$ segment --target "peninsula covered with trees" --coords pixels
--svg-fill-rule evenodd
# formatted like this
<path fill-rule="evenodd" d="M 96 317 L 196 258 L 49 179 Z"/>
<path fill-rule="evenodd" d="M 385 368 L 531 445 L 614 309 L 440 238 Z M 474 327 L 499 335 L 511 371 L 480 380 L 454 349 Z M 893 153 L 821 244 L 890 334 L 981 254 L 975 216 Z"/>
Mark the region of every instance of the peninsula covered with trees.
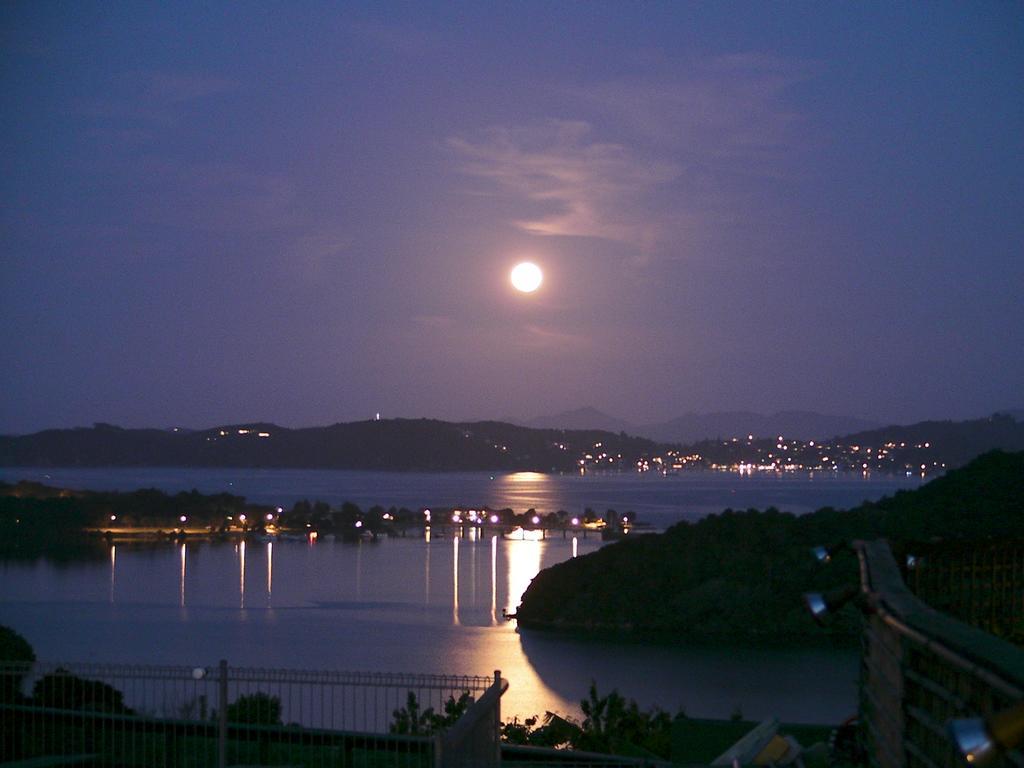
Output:
<path fill-rule="evenodd" d="M 838 556 L 829 568 L 821 568 L 810 554 L 812 546 L 886 537 L 897 551 L 909 544 L 939 540 L 993 540 L 1024 538 L 1024 454 L 994 451 L 921 487 L 842 511 L 827 507 L 801 517 L 775 510 L 727 510 L 694 523 L 680 522 L 661 534 L 631 538 L 542 570 L 526 591 L 518 611 L 518 622 L 523 629 L 553 629 L 595 634 L 622 633 L 667 639 L 729 637 L 763 638 L 818 634 L 803 606 L 802 593 L 843 588 L 857 583 L 856 557 Z M 854 610 L 842 611 L 825 631 L 834 635 L 855 635 L 859 626 Z M 1015 638 L 1024 627 L 1010 629 Z"/>

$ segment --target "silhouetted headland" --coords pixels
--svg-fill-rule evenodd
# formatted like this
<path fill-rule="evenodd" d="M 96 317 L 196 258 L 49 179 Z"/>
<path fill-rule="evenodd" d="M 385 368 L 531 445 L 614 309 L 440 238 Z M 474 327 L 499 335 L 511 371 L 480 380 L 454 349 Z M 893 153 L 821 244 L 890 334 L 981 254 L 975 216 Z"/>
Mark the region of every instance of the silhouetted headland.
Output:
<path fill-rule="evenodd" d="M 594 634 L 613 632 L 672 639 L 728 636 L 734 639 L 820 634 L 803 607 L 801 594 L 812 587 L 826 591 L 856 583 L 856 559 L 838 556 L 828 569 L 819 568 L 808 550 L 816 545 L 886 537 L 897 550 L 913 543 L 940 540 L 998 540 L 1024 537 L 1024 452 L 1010 453 L 995 451 L 918 488 L 844 511 L 826 508 L 801 516 L 770 510 L 725 511 L 693 523 L 681 522 L 661 534 L 625 540 L 541 571 L 526 591 L 517 614 L 521 628 L 559 629 Z M 854 637 L 860 624 L 852 608 L 836 616 L 826 632 Z"/>

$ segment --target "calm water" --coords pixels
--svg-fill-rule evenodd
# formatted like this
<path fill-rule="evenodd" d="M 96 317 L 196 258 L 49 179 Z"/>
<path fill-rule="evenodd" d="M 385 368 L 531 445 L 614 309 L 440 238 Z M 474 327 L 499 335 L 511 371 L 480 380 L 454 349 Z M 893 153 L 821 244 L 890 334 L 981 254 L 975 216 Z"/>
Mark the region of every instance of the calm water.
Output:
<path fill-rule="evenodd" d="M 588 506 L 601 512 L 609 508 L 636 511 L 643 520 L 661 528 L 682 519 L 696 519 L 729 507 L 736 509 L 775 507 L 800 514 L 828 505 L 844 509 L 907 488 L 915 488 L 923 481 L 918 477 L 840 473 L 765 474 L 747 475 L 722 472 L 686 472 L 665 477 L 654 473 L 634 473 L 553 475 L 534 473 L 402 473 L 323 470 L 189 469 L 172 468 L 108 469 L 56 468 L 0 468 L 0 480 L 7 482 L 28 479 L 62 487 L 101 490 L 129 490 L 155 488 L 169 492 L 196 489 L 204 493 L 232 492 L 255 502 L 289 506 L 299 499 L 322 500 L 336 506 L 346 499 L 364 507 L 374 504 L 404 506 L 414 509 L 425 506 L 488 506 L 523 511 L 531 507 L 543 512 L 563 510 L 576 514 Z"/>
<path fill-rule="evenodd" d="M 112 546 L 103 561 L 56 566 L 48 562 L 0 563 L 0 620 L 28 636 L 40 658 L 210 665 L 222 657 L 237 665 L 487 674 L 498 668 L 512 683 L 503 701 L 503 713 L 522 717 L 550 710 L 575 714 L 592 678 L 603 692 L 614 688 L 645 705 L 684 709 L 693 716 L 728 717 L 738 705 L 749 718 L 775 715 L 790 721 L 837 722 L 854 711 L 857 658 L 855 650 L 705 646 L 665 647 L 582 640 L 518 631 L 501 617 L 502 609 L 514 610 L 531 579 L 542 568 L 601 546 L 595 539 L 504 540 L 436 537 L 382 540 L 376 543 L 305 542 Z M 668 478 L 626 475 L 575 477 L 461 474 L 432 475 L 336 472 L 217 470 L 17 470 L 0 470 L 2 479 L 32 478 L 72 487 L 231 490 L 257 501 L 286 504 L 303 497 L 413 506 L 460 503 L 575 510 L 583 506 L 629 508 L 658 525 L 728 507 L 767 506 L 803 511 L 825 504 L 845 506 L 915 484 L 905 479 L 838 476 L 740 477 L 707 473 Z"/>

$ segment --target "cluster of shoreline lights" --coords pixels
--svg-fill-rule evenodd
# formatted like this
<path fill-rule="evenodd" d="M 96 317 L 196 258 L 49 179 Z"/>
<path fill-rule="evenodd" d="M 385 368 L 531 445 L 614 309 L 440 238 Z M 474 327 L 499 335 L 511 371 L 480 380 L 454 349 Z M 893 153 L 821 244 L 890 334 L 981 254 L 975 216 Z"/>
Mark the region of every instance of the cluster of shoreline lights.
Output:
<path fill-rule="evenodd" d="M 453 510 L 448 520 L 433 521 L 433 512 L 429 509 L 423 509 L 424 523 L 428 528 L 432 523 L 439 524 L 468 525 L 472 526 L 505 525 L 510 524 L 503 521 L 499 514 L 485 510 Z M 584 519 L 574 515 L 567 521 L 569 527 L 590 530 L 600 530 L 608 526 L 608 522 L 603 519 Z M 534 513 L 529 519 L 528 523 L 535 527 L 552 527 L 551 519 L 553 515 L 543 516 Z M 629 516 L 623 515 L 620 520 L 624 530 L 628 530 L 631 520 Z M 566 527 L 559 520 L 553 527 Z"/>
<path fill-rule="evenodd" d="M 931 442 L 912 443 L 889 441 L 878 448 L 853 444 L 826 443 L 788 439 L 778 435 L 772 448 L 769 440 L 757 439 L 751 434 L 744 439 L 734 437 L 716 444 L 710 452 L 733 453 L 748 449 L 758 454 L 756 458 L 731 458 L 716 461 L 702 454 L 670 450 L 664 456 L 640 457 L 634 462 L 637 472 L 654 472 L 669 474 L 688 469 L 706 469 L 750 475 L 756 472 L 830 471 L 859 471 L 865 474 L 875 471 L 901 471 L 908 475 L 945 471 L 946 463 L 935 460 L 920 462 L 918 457 L 908 462 L 908 452 L 933 450 Z M 622 461 L 622 454 L 596 453 L 603 443 L 595 443 L 593 450 L 577 461 L 582 475 L 588 469 L 601 469 L 603 465 Z"/>
<path fill-rule="evenodd" d="M 255 525 L 255 521 L 250 519 L 244 512 L 237 516 L 237 523 L 235 517 L 231 515 L 226 516 L 226 521 L 234 528 L 247 529 L 251 525 Z M 283 507 L 276 507 L 276 513 L 270 512 L 265 514 L 264 518 L 261 522 L 268 531 L 272 531 L 275 527 L 274 524 L 277 518 L 283 511 Z M 188 516 L 184 514 L 179 516 L 178 521 L 181 525 L 180 530 L 188 523 Z M 117 522 L 117 514 L 111 514 L 108 519 L 112 523 Z M 357 526 L 361 526 L 361 521 Z"/>

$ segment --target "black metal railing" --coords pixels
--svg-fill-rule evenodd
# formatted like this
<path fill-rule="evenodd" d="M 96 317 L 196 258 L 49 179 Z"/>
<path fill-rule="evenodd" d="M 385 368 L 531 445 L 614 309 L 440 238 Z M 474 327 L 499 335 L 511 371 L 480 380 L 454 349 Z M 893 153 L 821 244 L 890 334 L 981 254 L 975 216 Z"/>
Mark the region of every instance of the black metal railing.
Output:
<path fill-rule="evenodd" d="M 441 738 L 460 723 L 458 709 L 445 720 L 446 706 L 463 698 L 469 705 L 462 718 L 473 713 L 479 720 L 482 701 L 496 712 L 507 683 L 496 677 L 427 675 L 237 668 L 222 662 L 213 668 L 69 663 L 0 664 L 0 762 L 15 760 L 55 760 L 92 765 L 165 767 L 249 765 L 334 766 L 362 765 L 403 766 L 457 765 L 458 751 L 468 749 L 464 741 Z M 482 718 L 492 729 L 495 743 L 500 733 L 495 714 Z"/>

